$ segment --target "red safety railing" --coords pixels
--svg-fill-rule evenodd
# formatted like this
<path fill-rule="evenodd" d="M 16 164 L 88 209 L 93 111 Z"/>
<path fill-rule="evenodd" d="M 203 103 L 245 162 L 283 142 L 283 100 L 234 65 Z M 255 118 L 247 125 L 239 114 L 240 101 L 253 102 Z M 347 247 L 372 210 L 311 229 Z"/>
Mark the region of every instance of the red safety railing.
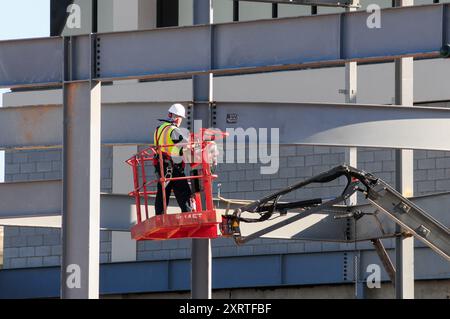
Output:
<path fill-rule="evenodd" d="M 134 187 L 133 191 L 128 194 L 135 198 L 137 223 L 131 230 L 132 236 L 135 240 L 186 238 L 216 238 L 219 234 L 218 225 L 222 221 L 215 211 L 212 188 L 213 182 L 218 176 L 213 174 L 211 170 L 214 161 L 215 151 L 215 140 L 227 136 L 224 132 L 208 129 L 202 129 L 199 134 L 191 134 L 189 143 L 178 143 L 177 146 L 184 148 L 184 152 L 190 152 L 190 163 L 185 163 L 198 173 L 194 176 L 178 177 L 165 177 L 163 161 L 163 150 L 171 145 L 152 146 L 136 154 L 126 161 L 132 168 Z M 177 180 L 186 180 L 198 183 L 202 186 L 193 193 L 193 211 L 179 214 L 167 214 L 167 196 L 165 184 Z M 154 201 L 153 196 L 157 194 L 156 187 L 159 182 L 162 187 L 162 195 L 164 214 L 157 216 L 151 216 L 151 208 Z M 145 168 L 153 168 L 156 154 L 159 162 L 159 179 L 149 179 Z"/>

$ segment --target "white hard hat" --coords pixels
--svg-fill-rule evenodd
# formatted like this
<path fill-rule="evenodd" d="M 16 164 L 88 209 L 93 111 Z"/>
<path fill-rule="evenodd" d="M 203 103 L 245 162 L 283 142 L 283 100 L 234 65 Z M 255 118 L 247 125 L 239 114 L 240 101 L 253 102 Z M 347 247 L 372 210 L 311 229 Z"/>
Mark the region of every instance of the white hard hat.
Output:
<path fill-rule="evenodd" d="M 175 115 L 179 116 L 183 118 L 186 118 L 185 107 L 181 104 L 177 103 L 172 105 L 169 110 L 169 113 L 171 113 Z"/>

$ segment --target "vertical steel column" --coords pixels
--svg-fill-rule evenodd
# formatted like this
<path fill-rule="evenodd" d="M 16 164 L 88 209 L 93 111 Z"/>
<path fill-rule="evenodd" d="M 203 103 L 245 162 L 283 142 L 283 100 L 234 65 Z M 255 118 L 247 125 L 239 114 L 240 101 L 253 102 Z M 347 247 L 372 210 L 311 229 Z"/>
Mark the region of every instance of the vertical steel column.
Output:
<path fill-rule="evenodd" d="M 345 65 L 345 103 L 357 103 L 357 62 L 347 62 Z M 365 294 L 364 293 L 364 285 L 361 280 L 365 279 L 361 277 L 360 265 L 361 263 L 361 255 L 360 251 L 356 251 L 357 248 L 355 243 L 354 265 L 355 277 L 355 297 L 358 299 L 363 299 Z M 357 147 L 352 147 L 345 150 L 345 163 L 353 167 L 357 167 Z M 349 199 L 349 205 L 357 205 L 357 195 L 355 192 Z M 356 8 L 346 8 L 346 12 L 351 12 L 356 11 Z M 352 222 L 354 222 L 356 227 L 356 220 Z"/>
<path fill-rule="evenodd" d="M 345 85 L 346 103 L 357 103 L 357 62 L 347 62 L 345 65 Z M 345 150 L 345 163 L 357 168 L 357 147 L 352 147 Z M 355 194 L 350 197 L 350 205 L 356 205 L 357 201 L 357 194 Z M 345 11 L 355 11 L 356 8 L 349 8 Z"/>
<path fill-rule="evenodd" d="M 66 53 L 65 58 L 63 94 L 64 123 L 63 158 L 63 201 L 62 224 L 62 256 L 61 279 L 61 297 L 71 299 L 99 298 L 99 264 L 100 198 L 100 161 L 101 133 L 100 129 L 101 121 L 101 83 L 96 81 L 72 82 L 72 70 L 78 66 L 72 64 L 70 39 L 64 39 Z"/>
<path fill-rule="evenodd" d="M 210 299 L 212 296 L 212 285 L 211 281 L 212 275 L 212 264 L 211 239 L 192 239 L 191 272 L 191 295 L 193 299 Z M 209 127 L 211 117 L 210 102 L 212 102 L 212 94 L 213 90 L 212 81 L 212 75 L 193 76 L 193 121 L 202 120 L 202 127 Z M 194 0 L 193 6 L 194 18 L 194 24 L 209 24 L 213 22 L 213 15 L 212 0 Z M 213 53 L 211 49 L 211 58 Z"/>
<path fill-rule="evenodd" d="M 396 238 L 396 275 L 395 286 L 397 299 L 414 299 L 414 237 L 402 237 Z M 407 105 L 412 106 L 414 102 L 413 95 L 413 58 L 408 57 L 399 59 L 395 61 L 395 101 L 397 105 Z M 396 150 L 395 160 L 396 162 L 396 189 L 405 196 L 409 197 L 413 196 L 414 185 L 413 178 L 413 150 Z M 395 0 L 395 6 L 413 6 L 413 0 Z M 402 230 L 397 226 L 397 232 Z"/>

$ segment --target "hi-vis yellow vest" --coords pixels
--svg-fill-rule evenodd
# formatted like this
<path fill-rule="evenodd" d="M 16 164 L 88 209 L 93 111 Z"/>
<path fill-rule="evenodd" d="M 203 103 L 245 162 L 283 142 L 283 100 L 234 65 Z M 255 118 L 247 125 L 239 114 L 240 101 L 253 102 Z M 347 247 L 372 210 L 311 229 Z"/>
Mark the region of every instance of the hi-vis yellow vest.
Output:
<path fill-rule="evenodd" d="M 168 145 L 161 148 L 162 151 L 170 156 L 180 156 L 180 148 L 176 146 L 174 142 L 171 137 L 172 132 L 176 127 L 172 123 L 166 122 L 157 128 L 154 134 L 154 141 L 156 146 Z"/>

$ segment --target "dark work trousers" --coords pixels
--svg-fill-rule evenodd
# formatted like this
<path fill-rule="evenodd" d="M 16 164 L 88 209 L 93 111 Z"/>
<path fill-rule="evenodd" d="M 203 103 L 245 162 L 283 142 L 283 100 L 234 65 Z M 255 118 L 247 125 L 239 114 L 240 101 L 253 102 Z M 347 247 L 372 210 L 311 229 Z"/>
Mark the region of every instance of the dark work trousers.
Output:
<path fill-rule="evenodd" d="M 171 181 L 167 184 L 166 189 L 166 202 L 168 206 L 172 189 L 174 193 L 179 206 L 181 208 L 181 212 L 191 212 L 192 208 L 190 202 L 191 194 L 191 190 L 187 180 L 180 180 L 176 181 Z M 158 181 L 157 190 L 157 194 L 155 202 L 155 207 L 156 215 L 162 215 L 164 212 L 163 202 L 162 185 Z M 180 165 L 173 165 L 173 170 L 172 177 L 185 177 L 184 168 Z M 154 168 L 159 179 L 159 164 Z M 166 163 L 163 167 L 166 168 Z M 166 169 L 163 171 L 166 172 Z"/>

